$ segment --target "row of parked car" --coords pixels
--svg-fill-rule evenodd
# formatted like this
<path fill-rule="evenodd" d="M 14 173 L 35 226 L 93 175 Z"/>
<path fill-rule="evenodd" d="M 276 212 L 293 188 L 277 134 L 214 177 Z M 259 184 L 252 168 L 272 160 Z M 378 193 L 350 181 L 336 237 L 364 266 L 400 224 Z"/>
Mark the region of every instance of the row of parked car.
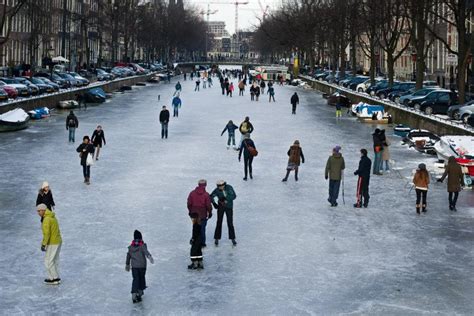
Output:
<path fill-rule="evenodd" d="M 89 86 L 90 80 L 75 72 L 67 72 L 55 71 L 51 73 L 46 71 L 41 71 L 36 73 L 31 77 L 0 77 L 0 101 L 6 101 L 10 99 L 15 99 L 19 97 L 25 98 L 44 94 L 57 92 L 64 89 Z M 106 81 L 138 75 L 143 75 L 158 69 L 165 70 L 161 64 L 145 64 L 141 65 L 133 63 L 128 64 L 120 64 L 110 69 L 104 68 L 97 68 L 95 71 L 95 78 L 100 81 Z"/>
<path fill-rule="evenodd" d="M 424 81 L 422 89 L 416 89 L 416 82 L 403 82 L 395 81 L 390 88 L 388 79 L 380 78 L 375 78 L 375 84 L 371 84 L 370 78 L 366 76 L 353 76 L 347 73 L 342 79 L 342 73 L 338 72 L 334 74 L 329 71 L 317 71 L 313 76 L 316 80 L 325 81 L 342 86 L 361 93 L 366 93 L 372 96 L 382 99 L 387 99 L 398 104 L 418 110 L 427 114 L 439 114 L 448 115 L 451 119 L 460 120 L 467 124 L 470 115 L 474 113 L 474 101 L 471 101 L 468 95 L 469 102 L 463 104 L 459 104 L 457 91 L 440 88 L 435 81 Z"/>

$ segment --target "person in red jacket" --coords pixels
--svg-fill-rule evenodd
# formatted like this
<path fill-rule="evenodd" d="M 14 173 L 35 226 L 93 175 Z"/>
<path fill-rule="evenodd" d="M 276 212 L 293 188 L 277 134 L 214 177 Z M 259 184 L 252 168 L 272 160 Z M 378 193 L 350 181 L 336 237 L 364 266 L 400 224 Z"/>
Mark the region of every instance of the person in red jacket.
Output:
<path fill-rule="evenodd" d="M 211 199 L 209 194 L 206 190 L 207 181 L 203 179 L 198 181 L 198 185 L 194 190 L 190 192 L 187 202 L 187 206 L 189 214 L 197 213 L 199 217 L 201 224 L 201 233 L 202 247 L 206 247 L 206 236 L 205 232 L 208 218 L 209 220 L 212 216 L 212 208 Z"/>

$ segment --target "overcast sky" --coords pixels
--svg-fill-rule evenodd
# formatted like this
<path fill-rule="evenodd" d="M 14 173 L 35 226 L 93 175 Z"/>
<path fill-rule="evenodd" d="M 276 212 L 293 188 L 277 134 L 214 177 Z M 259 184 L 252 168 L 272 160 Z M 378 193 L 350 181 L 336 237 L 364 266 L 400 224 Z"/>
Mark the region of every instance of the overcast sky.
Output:
<path fill-rule="evenodd" d="M 210 21 L 226 21 L 226 28 L 232 35 L 235 31 L 235 5 L 231 4 L 234 0 L 212 0 L 208 1 L 204 0 L 185 0 L 187 3 L 198 6 L 205 11 L 207 11 L 207 3 L 210 2 L 210 11 L 218 10 L 218 12 L 209 16 Z M 247 5 L 239 5 L 239 29 L 249 29 L 259 24 L 258 18 L 261 18 L 263 14 L 258 0 L 237 0 L 241 2 L 249 1 Z M 272 9 L 273 9 L 281 4 L 282 0 L 260 0 L 260 1 L 264 8 L 268 5 Z M 230 3 L 228 4 L 214 4 L 213 2 L 226 3 Z M 205 20 L 208 17 L 204 16 Z"/>

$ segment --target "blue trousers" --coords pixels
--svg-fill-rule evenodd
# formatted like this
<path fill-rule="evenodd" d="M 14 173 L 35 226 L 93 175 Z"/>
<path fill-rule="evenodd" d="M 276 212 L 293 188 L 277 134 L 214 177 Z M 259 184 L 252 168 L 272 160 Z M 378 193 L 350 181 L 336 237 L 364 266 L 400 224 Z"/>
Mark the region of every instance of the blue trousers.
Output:
<path fill-rule="evenodd" d="M 382 168 L 382 152 L 377 152 L 379 153 L 374 153 L 373 171 L 374 174 L 378 174 Z"/>
<path fill-rule="evenodd" d="M 337 198 L 338 198 L 341 180 L 331 180 L 330 178 L 329 183 L 329 197 L 328 201 L 332 204 L 334 204 L 337 202 Z"/>
<path fill-rule="evenodd" d="M 233 133 L 231 134 L 230 132 L 228 135 L 228 140 L 227 145 L 230 146 L 231 144 L 232 141 L 232 145 L 235 146 L 235 134 Z"/>
<path fill-rule="evenodd" d="M 70 127 L 68 128 L 69 132 L 69 142 L 75 142 L 75 127 Z"/>

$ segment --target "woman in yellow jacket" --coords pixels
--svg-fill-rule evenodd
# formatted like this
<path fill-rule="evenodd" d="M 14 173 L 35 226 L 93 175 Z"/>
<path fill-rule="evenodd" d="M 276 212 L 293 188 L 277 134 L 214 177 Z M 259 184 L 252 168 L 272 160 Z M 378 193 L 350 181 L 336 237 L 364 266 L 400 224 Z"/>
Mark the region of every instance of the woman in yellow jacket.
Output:
<path fill-rule="evenodd" d="M 48 274 L 48 278 L 44 280 L 45 284 L 55 285 L 59 284 L 61 280 L 59 276 L 59 257 L 62 241 L 58 222 L 55 216 L 55 213 L 48 209 L 45 204 L 38 204 L 37 209 L 38 214 L 41 218 L 43 237 L 41 249 L 45 254 L 45 266 Z"/>

